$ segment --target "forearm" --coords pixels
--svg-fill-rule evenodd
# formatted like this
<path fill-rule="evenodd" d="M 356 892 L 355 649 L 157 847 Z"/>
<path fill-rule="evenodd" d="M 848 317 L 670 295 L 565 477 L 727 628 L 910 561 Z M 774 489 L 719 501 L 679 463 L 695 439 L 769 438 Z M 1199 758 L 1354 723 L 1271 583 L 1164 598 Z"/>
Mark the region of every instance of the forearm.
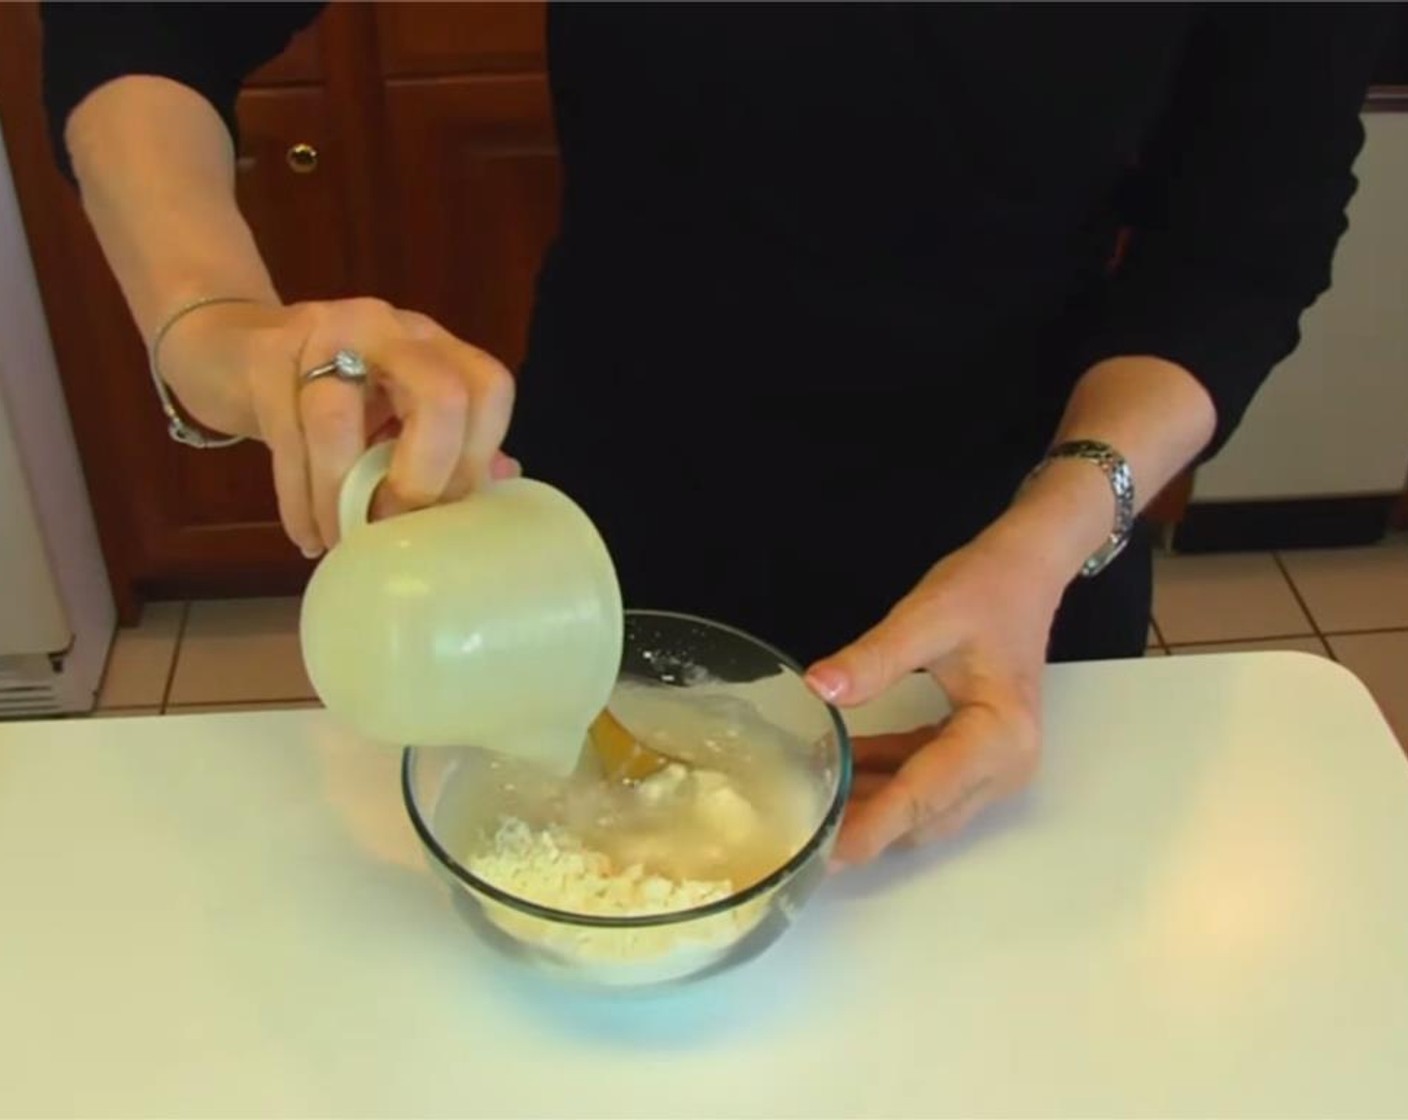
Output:
<path fill-rule="evenodd" d="M 238 208 L 234 190 L 234 158 L 228 130 L 205 98 L 184 86 L 163 78 L 130 76 L 104 85 L 83 101 L 68 120 L 66 138 L 81 189 L 84 208 L 145 340 L 149 341 L 167 315 L 186 301 L 212 295 L 233 295 L 271 301 L 278 298 L 251 233 Z"/>
<path fill-rule="evenodd" d="M 1088 438 L 1110 444 L 1128 460 L 1134 478 L 1136 507 L 1142 509 L 1193 460 L 1212 437 L 1216 423 L 1215 408 L 1205 389 L 1189 372 L 1172 363 L 1153 357 L 1121 357 L 1098 363 L 1081 378 L 1071 396 L 1054 442 Z M 1061 587 L 1075 576 L 1083 562 L 1103 544 L 1111 530 L 1116 509 L 1108 479 L 1089 462 L 1068 460 L 1053 462 L 1016 499 L 992 532 L 1020 540 L 1023 548 L 1030 552 L 1043 577 Z"/>

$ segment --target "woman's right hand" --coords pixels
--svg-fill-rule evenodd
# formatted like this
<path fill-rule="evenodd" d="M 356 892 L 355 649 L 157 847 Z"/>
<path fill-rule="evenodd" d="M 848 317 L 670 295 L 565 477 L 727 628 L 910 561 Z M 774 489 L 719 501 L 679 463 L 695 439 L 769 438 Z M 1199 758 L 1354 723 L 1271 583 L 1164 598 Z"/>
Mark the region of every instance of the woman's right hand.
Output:
<path fill-rule="evenodd" d="M 343 478 L 370 441 L 393 433 L 398 439 L 387 481 L 378 495 L 375 513 L 381 516 L 463 496 L 488 478 L 515 474 L 518 465 L 501 453 L 514 401 L 514 381 L 508 370 L 491 355 L 458 339 L 425 315 L 402 310 L 376 299 L 364 298 L 288 305 L 222 304 L 199 308 L 174 325 L 161 345 L 160 365 L 165 379 L 194 420 L 214 431 L 260 439 L 270 447 L 280 518 L 290 538 L 310 559 L 337 542 L 337 500 Z M 361 385 L 326 376 L 304 385 L 300 373 L 328 362 L 341 348 L 356 351 L 368 362 L 371 377 Z"/>

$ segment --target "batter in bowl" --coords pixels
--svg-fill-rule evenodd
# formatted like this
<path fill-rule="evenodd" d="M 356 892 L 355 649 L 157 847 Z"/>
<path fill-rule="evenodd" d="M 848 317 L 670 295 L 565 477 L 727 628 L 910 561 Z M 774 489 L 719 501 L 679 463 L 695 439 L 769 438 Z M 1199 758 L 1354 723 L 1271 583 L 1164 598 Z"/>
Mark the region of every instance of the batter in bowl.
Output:
<path fill-rule="evenodd" d="M 479 834 L 465 862 L 472 873 L 515 897 L 556 910 L 610 918 L 659 915 L 701 907 L 740 893 L 789 861 L 813 833 L 824 810 L 822 789 L 805 765 L 800 746 L 760 718 L 746 701 L 655 686 L 624 684 L 618 689 L 612 705 L 645 744 L 682 760 L 637 783 L 609 782 L 587 762 L 571 780 L 555 787 L 540 785 L 526 795 L 520 778 L 512 805 Z M 577 963 L 671 960 L 677 955 L 725 949 L 753 927 L 766 911 L 767 897 L 699 921 L 627 930 L 553 923 L 497 904 L 486 909 L 491 920 L 508 935 Z"/>

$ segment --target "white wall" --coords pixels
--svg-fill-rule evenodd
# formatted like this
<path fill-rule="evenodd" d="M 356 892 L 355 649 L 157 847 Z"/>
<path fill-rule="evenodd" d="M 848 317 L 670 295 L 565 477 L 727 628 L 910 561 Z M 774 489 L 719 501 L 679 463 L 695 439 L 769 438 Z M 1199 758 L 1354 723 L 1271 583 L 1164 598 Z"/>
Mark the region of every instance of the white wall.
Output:
<path fill-rule="evenodd" d="M 1408 113 L 1365 113 L 1367 140 L 1356 168 L 1361 187 L 1350 207 L 1350 228 L 1342 241 L 1335 263 L 1333 288 L 1303 317 L 1303 344 L 1273 375 L 1253 404 L 1244 423 L 1222 454 L 1197 473 L 1195 500 L 1267 499 L 1398 492 L 1408 476 Z"/>

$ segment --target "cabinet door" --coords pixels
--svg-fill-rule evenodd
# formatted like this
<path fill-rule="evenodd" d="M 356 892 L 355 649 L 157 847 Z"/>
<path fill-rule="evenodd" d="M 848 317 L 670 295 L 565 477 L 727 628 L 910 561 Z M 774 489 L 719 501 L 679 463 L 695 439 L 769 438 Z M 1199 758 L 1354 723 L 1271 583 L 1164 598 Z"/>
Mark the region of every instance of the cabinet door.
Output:
<path fill-rule="evenodd" d="M 546 77 L 530 73 L 388 83 L 386 94 L 391 190 L 400 224 L 394 253 L 397 303 L 430 314 L 458 336 L 493 353 L 513 369 L 522 361 L 538 266 L 558 221 L 559 172 Z"/>
<path fill-rule="evenodd" d="M 537 72 L 545 69 L 545 6 L 541 1 L 452 4 L 396 1 L 375 5 L 379 60 L 383 75 L 390 78 L 413 76 L 499 72 Z"/>

